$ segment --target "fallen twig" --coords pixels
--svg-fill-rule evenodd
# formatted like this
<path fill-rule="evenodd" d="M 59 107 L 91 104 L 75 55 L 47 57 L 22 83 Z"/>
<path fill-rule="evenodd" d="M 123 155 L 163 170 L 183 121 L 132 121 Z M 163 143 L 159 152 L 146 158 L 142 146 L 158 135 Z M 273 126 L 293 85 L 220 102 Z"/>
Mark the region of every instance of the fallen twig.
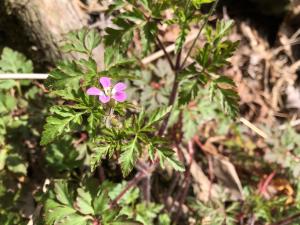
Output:
<path fill-rule="evenodd" d="M 244 118 L 240 118 L 240 122 L 241 122 L 252 130 L 259 135 L 265 139 L 268 139 L 268 135 L 263 131 L 257 127 L 249 121 Z"/>

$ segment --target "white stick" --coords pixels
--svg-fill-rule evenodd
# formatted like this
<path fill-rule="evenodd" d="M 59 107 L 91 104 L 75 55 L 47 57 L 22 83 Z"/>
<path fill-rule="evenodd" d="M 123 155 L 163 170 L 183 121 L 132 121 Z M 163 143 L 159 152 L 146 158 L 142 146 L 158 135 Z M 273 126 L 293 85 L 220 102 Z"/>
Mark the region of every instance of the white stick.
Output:
<path fill-rule="evenodd" d="M 0 74 L 0 80 L 10 79 L 19 80 L 24 80 L 33 79 L 31 80 L 39 79 L 43 80 L 48 78 L 49 74 Z M 142 62 L 145 65 L 151 63 L 151 62 L 156 60 L 161 57 L 165 55 L 164 54 L 163 50 L 160 50 L 143 59 Z M 185 46 L 187 44 L 196 38 L 197 34 L 193 34 L 189 36 L 188 36 L 185 42 Z M 175 44 L 172 44 L 166 47 L 166 51 L 169 53 L 175 50 Z M 192 59 L 188 58 L 189 61 L 192 61 L 190 60 Z"/>
<path fill-rule="evenodd" d="M 268 139 L 268 135 L 263 131 L 257 127 L 249 121 L 248 120 L 244 118 L 240 118 L 240 122 L 241 122 L 253 131 L 265 139 Z"/>
<path fill-rule="evenodd" d="M 50 74 L 0 74 L 0 80 L 6 80 L 8 79 L 21 80 L 19 79 L 23 80 L 34 79 L 32 80 L 37 79 L 47 79 L 49 75 Z"/>

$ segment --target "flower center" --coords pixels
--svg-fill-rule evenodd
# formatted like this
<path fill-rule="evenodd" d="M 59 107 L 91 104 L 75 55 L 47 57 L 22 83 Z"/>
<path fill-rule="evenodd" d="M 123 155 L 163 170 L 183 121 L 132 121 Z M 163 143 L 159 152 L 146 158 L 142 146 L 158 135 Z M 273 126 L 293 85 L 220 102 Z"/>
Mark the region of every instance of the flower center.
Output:
<path fill-rule="evenodd" d="M 105 95 L 110 96 L 111 96 L 112 92 L 112 91 L 111 87 L 106 87 L 108 88 L 104 88 L 104 91 Z"/>

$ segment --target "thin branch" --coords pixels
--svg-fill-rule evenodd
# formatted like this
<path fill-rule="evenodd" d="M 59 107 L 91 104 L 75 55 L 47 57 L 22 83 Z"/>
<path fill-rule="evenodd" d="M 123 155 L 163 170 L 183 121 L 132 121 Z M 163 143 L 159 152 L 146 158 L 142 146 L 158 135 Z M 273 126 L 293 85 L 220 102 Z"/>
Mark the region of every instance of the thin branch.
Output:
<path fill-rule="evenodd" d="M 186 182 L 182 191 L 182 194 L 179 201 L 179 207 L 178 211 L 175 216 L 174 221 L 172 224 L 179 224 L 177 223 L 182 213 L 182 209 L 181 209 L 186 199 L 191 182 L 191 178 L 189 175 L 188 178 L 187 177 Z"/>
<path fill-rule="evenodd" d="M 161 50 L 159 50 L 142 59 L 142 64 L 146 65 L 164 56 L 164 52 L 161 48 Z M 184 46 L 195 39 L 197 34 L 196 33 L 192 33 L 192 34 L 188 36 L 186 40 Z M 175 49 L 175 45 L 174 43 L 170 45 L 169 44 L 166 48 L 165 46 L 165 51 L 168 53 L 170 53 L 174 51 Z"/>
<path fill-rule="evenodd" d="M 143 179 L 151 174 L 154 170 L 159 164 L 159 162 L 155 162 L 150 166 L 143 170 L 138 172 L 132 180 L 128 182 L 126 186 L 122 191 L 110 204 L 110 208 L 112 208 L 117 205 L 117 204 L 123 197 L 132 187 L 136 185 Z"/>
<path fill-rule="evenodd" d="M 179 209 L 175 216 L 173 224 L 177 224 L 182 212 L 181 210 L 182 206 L 185 201 L 190 185 L 191 181 L 191 167 L 193 162 L 194 156 L 194 142 L 190 140 L 188 143 L 188 153 L 190 158 L 188 164 L 188 166 L 185 173 L 185 177 L 183 183 L 184 183 L 184 187 L 181 193 L 181 195 L 179 199 L 179 204 L 178 209 Z"/>
<path fill-rule="evenodd" d="M 159 38 L 160 37 L 156 37 L 157 42 L 160 48 L 163 50 L 164 54 L 166 57 L 173 71 L 175 71 L 175 67 L 168 52 L 167 53 L 166 49 L 163 44 Z"/>
<path fill-rule="evenodd" d="M 176 80 L 177 78 L 177 76 L 175 76 L 175 80 L 173 85 L 171 94 L 169 99 L 169 103 L 168 106 L 170 106 L 174 105 L 176 99 L 178 87 L 179 85 L 178 81 Z M 167 127 L 171 114 L 171 112 L 170 111 L 163 121 L 158 133 L 159 136 L 163 135 Z"/>
<path fill-rule="evenodd" d="M 212 15 L 216 8 L 219 1 L 220 0 L 215 0 L 215 1 L 209 12 L 209 13 L 206 17 L 202 25 L 199 30 L 199 31 L 190 48 L 180 68 L 180 69 L 184 68 L 185 64 L 187 61 L 197 41 L 200 36 L 202 31 L 207 24 L 209 20 L 209 19 Z"/>
<path fill-rule="evenodd" d="M 136 175 L 127 185 L 122 191 L 110 204 L 110 208 L 112 208 L 117 205 L 118 201 L 122 199 L 122 198 L 130 189 L 141 181 L 146 175 L 146 174 L 142 172 L 138 172 Z"/>
<path fill-rule="evenodd" d="M 177 173 L 175 173 L 175 177 L 176 178 L 172 179 L 172 182 L 169 188 L 169 190 L 165 196 L 165 203 L 167 211 L 170 212 L 171 208 L 172 210 L 172 205 L 169 205 L 168 202 L 168 197 L 173 195 L 171 194 L 173 193 L 178 182 L 180 178 L 179 174 Z"/>
<path fill-rule="evenodd" d="M 169 106 L 173 106 L 175 102 L 177 94 L 179 84 L 178 79 L 179 67 L 180 69 L 181 55 L 182 51 L 180 50 L 177 55 L 175 69 L 175 74 L 174 81 L 171 93 L 169 99 L 168 107 Z M 171 114 L 171 112 L 170 111 L 163 121 L 158 133 L 159 136 L 163 135 L 167 127 Z"/>

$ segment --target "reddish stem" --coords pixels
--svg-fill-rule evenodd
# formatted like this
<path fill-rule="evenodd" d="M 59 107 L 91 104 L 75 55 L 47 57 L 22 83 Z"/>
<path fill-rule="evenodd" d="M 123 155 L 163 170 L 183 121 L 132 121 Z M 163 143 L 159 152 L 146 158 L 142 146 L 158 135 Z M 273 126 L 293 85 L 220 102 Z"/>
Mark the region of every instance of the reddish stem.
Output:
<path fill-rule="evenodd" d="M 174 224 L 177 224 L 178 219 L 179 220 L 181 213 L 181 208 L 183 204 L 184 203 L 190 186 L 191 176 L 191 172 L 190 170 L 193 162 L 194 154 L 194 149 L 193 147 L 194 143 L 193 141 L 189 141 L 188 143 L 189 157 L 189 163 L 186 171 L 185 171 L 184 186 L 182 193 L 179 199 L 179 210 L 174 219 Z"/>
<path fill-rule="evenodd" d="M 93 225 L 101 225 L 101 222 L 97 220 L 99 219 L 95 218 L 93 221 Z"/>
<path fill-rule="evenodd" d="M 276 174 L 274 170 L 267 178 L 263 183 L 259 189 L 258 192 L 261 196 L 262 195 L 266 192 L 266 190 L 272 180 Z"/>
<path fill-rule="evenodd" d="M 122 192 L 110 203 L 110 207 L 111 209 L 115 206 L 116 206 L 118 202 L 127 192 L 128 191 L 140 181 L 146 176 L 143 172 L 138 172 L 134 178 L 128 183 L 124 190 L 122 190 Z"/>

